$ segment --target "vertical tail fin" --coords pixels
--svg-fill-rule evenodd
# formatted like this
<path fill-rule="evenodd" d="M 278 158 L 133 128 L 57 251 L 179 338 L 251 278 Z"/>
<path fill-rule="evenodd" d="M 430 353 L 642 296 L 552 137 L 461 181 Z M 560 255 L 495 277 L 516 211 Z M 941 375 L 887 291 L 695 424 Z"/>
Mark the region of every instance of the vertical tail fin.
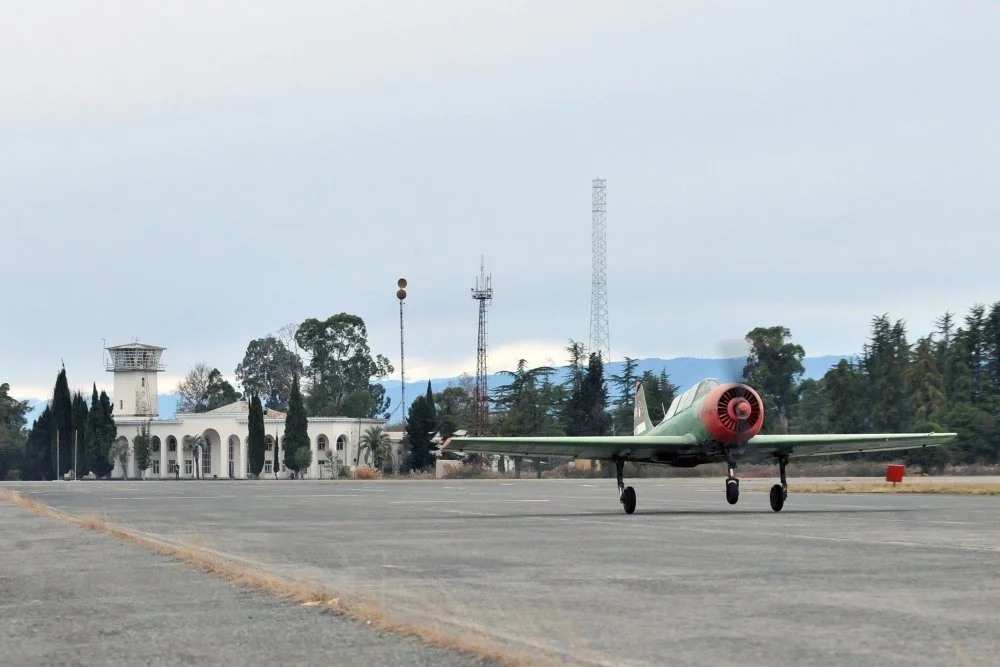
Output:
<path fill-rule="evenodd" d="M 634 424 L 633 435 L 641 435 L 652 429 L 653 425 L 649 417 L 643 387 L 641 381 L 636 383 L 635 390 L 634 413 Z"/>

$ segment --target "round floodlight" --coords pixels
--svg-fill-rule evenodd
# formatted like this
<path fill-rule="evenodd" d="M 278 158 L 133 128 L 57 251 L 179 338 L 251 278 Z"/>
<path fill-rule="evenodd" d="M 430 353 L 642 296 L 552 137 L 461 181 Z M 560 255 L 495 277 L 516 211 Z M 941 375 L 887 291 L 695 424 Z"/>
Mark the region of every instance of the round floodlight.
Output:
<path fill-rule="evenodd" d="M 407 287 L 407 282 L 405 278 L 400 278 L 397 282 L 398 288 L 403 289 Z"/>
<path fill-rule="evenodd" d="M 399 300 L 403 300 L 406 298 L 407 294 L 405 289 L 399 289 L 396 294 L 396 295 Z"/>

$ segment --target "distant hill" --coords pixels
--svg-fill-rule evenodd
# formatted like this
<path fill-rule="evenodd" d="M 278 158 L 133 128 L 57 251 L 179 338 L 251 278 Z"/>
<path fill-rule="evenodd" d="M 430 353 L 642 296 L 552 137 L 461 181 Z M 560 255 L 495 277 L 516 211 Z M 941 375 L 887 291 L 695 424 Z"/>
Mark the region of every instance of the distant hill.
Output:
<path fill-rule="evenodd" d="M 684 357 L 670 359 L 650 358 L 638 360 L 638 371 L 640 375 L 647 370 L 658 373 L 665 368 L 673 383 L 684 389 L 707 377 L 713 377 L 724 380 L 742 368 L 742 358 L 722 359 L 712 359 Z M 804 358 L 803 363 L 805 369 L 804 378 L 819 379 L 833 366 L 843 359 L 851 359 L 849 355 L 828 355 Z M 163 394 L 158 397 L 160 419 L 169 419 L 175 415 L 178 398 L 177 394 Z M 396 380 L 387 380 L 382 383 L 392 400 L 392 422 L 399 419 L 398 405 L 401 397 L 400 382 Z M 417 396 L 425 394 L 428 378 L 406 383 L 407 408 Z M 438 392 L 449 386 L 458 385 L 461 378 L 455 377 L 430 379 L 433 391 Z M 509 382 L 509 377 L 494 372 L 489 378 L 489 385 L 491 389 Z M 607 365 L 605 378 L 621 373 L 625 362 L 618 361 Z M 29 426 L 44 408 L 45 402 L 33 402 L 33 409 L 29 416 Z M 559 382 L 567 376 L 568 367 L 559 367 L 552 380 Z"/>
<path fill-rule="evenodd" d="M 745 362 L 744 358 L 716 359 L 680 357 L 671 359 L 650 358 L 638 360 L 638 375 L 648 370 L 658 374 L 662 369 L 666 370 L 672 382 L 683 390 L 708 377 L 713 377 L 724 380 L 741 371 Z M 804 378 L 819 379 L 832 367 L 844 359 L 851 359 L 849 355 L 829 355 L 803 358 Z M 417 396 L 425 394 L 428 378 L 406 383 L 407 408 Z M 393 408 L 397 407 L 401 397 L 400 382 L 396 380 L 387 380 L 382 383 L 391 399 Z M 449 386 L 459 384 L 459 377 L 430 379 L 432 390 L 438 392 Z M 508 376 L 496 373 L 489 376 L 488 385 L 491 390 L 510 381 Z M 620 374 L 624 367 L 624 361 L 609 363 L 605 369 L 605 378 Z M 568 366 L 562 366 L 552 377 L 553 381 L 560 382 L 568 375 Z M 393 415 L 393 422 L 397 419 L 398 412 Z"/>

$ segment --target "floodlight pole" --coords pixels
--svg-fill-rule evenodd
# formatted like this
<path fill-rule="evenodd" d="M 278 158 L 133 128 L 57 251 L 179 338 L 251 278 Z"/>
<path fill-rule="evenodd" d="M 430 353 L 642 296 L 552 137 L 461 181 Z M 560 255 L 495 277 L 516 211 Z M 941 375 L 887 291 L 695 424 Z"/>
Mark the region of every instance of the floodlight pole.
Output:
<path fill-rule="evenodd" d="M 397 282 L 398 289 L 396 295 L 399 302 L 400 316 L 400 344 L 401 354 L 400 361 L 401 383 L 401 402 L 400 406 L 402 423 L 405 429 L 406 422 L 405 383 L 405 366 L 404 343 L 404 330 L 403 307 L 404 301 L 407 295 L 406 289 L 407 283 L 406 278 L 400 278 Z"/>

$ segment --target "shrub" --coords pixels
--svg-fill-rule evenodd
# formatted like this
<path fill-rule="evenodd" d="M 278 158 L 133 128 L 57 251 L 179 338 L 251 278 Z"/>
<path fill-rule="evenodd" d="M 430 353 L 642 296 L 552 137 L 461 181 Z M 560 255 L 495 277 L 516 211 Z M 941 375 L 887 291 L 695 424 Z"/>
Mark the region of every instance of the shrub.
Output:
<path fill-rule="evenodd" d="M 366 466 L 364 467 L 359 467 L 355 473 L 355 479 L 366 480 L 380 479 L 380 475 L 378 471 L 372 468 Z"/>

